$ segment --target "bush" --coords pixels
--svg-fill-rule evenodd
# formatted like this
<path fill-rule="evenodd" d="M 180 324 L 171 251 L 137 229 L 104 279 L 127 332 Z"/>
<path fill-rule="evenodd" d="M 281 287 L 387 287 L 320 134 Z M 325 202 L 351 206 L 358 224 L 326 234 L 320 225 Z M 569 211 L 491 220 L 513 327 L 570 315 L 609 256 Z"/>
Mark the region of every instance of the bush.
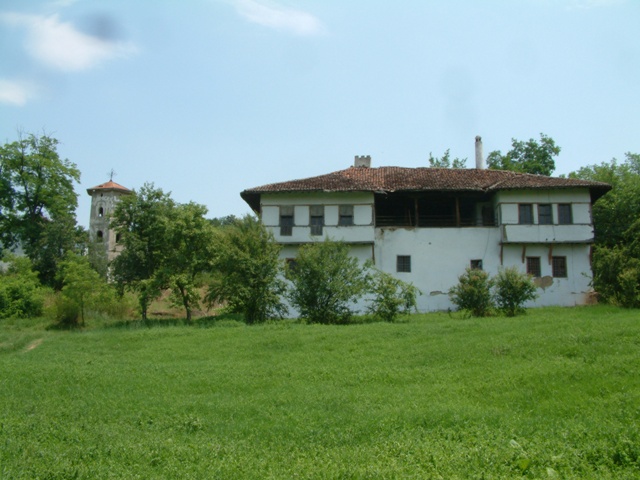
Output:
<path fill-rule="evenodd" d="M 467 268 L 464 274 L 458 278 L 459 283 L 450 290 L 449 295 L 451 300 L 459 309 L 467 311 L 471 316 L 480 317 L 488 316 L 494 306 L 491 293 L 491 289 L 494 282 L 484 270 Z"/>
<path fill-rule="evenodd" d="M 349 255 L 350 248 L 347 244 L 326 239 L 322 242 L 304 245 L 300 248 L 293 265 L 289 265 L 285 271 L 286 276 L 292 283 L 292 287 L 288 292 L 288 297 L 292 305 L 296 307 L 302 316 L 312 323 L 325 323 L 330 324 L 345 323 L 349 320 L 353 313 L 349 307 L 349 303 L 355 303 L 362 296 L 366 289 L 365 267 L 361 266 L 356 258 Z"/>
<path fill-rule="evenodd" d="M 421 293 L 414 285 L 402 281 L 394 277 L 390 274 L 376 270 L 373 274 L 370 279 L 369 289 L 374 296 L 367 310 L 370 313 L 384 321 L 393 322 L 400 313 L 408 313 L 417 306 L 416 299 L 417 295 Z"/>
<path fill-rule="evenodd" d="M 523 306 L 525 302 L 537 298 L 536 288 L 530 276 L 521 272 L 515 266 L 502 269 L 494 279 L 495 291 L 495 302 L 498 308 L 507 316 L 511 317 L 524 311 Z"/>
<path fill-rule="evenodd" d="M 47 316 L 51 319 L 56 326 L 62 328 L 76 328 L 81 326 L 81 315 L 80 308 L 78 304 L 61 293 L 57 293 L 54 298 L 52 303 L 47 312 Z"/>
<path fill-rule="evenodd" d="M 593 257 L 593 269 L 594 273 L 593 284 L 601 299 L 606 302 L 628 308 L 635 308 L 640 307 L 640 259 L 634 257 L 628 248 L 616 246 L 612 248 L 600 247 L 595 249 Z"/>
<path fill-rule="evenodd" d="M 0 273 L 0 318 L 21 318 L 36 317 L 42 314 L 44 302 L 44 291 L 38 279 L 37 273 L 32 270 L 31 261 L 26 257 L 21 257 L 9 256 L 5 258 L 9 265 L 6 272 Z"/>

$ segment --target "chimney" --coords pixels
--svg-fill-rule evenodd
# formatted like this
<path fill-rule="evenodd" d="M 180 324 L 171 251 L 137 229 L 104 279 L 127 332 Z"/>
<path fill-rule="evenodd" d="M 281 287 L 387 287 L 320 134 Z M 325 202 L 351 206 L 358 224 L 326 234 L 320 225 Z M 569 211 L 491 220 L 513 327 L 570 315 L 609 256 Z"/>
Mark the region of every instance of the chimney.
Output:
<path fill-rule="evenodd" d="M 483 155 L 483 151 L 482 140 L 480 136 L 475 136 L 475 150 L 476 168 L 477 170 L 485 169 L 485 165 Z"/>
<path fill-rule="evenodd" d="M 355 158 L 354 165 L 355 167 L 359 167 L 370 168 L 371 164 L 371 155 L 361 156 L 356 155 Z"/>

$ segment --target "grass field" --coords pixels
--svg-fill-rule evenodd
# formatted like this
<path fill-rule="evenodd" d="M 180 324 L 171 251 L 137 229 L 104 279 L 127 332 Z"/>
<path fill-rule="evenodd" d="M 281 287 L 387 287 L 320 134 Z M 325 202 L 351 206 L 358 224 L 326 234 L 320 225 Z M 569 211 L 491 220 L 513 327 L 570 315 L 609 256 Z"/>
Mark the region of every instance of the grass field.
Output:
<path fill-rule="evenodd" d="M 249 327 L 231 320 L 202 320 L 189 327 L 175 322 L 156 322 L 150 329 L 138 323 L 101 324 L 82 331 L 47 331 L 34 321 L 0 323 L 0 478 L 4 479 L 291 478 L 363 479 L 368 478 L 640 478 L 640 311 L 597 306 L 571 309 L 551 308 L 532 310 L 525 317 L 470 319 L 444 313 L 411 316 L 396 324 L 377 323 L 343 326 L 320 326 L 285 322 Z"/>

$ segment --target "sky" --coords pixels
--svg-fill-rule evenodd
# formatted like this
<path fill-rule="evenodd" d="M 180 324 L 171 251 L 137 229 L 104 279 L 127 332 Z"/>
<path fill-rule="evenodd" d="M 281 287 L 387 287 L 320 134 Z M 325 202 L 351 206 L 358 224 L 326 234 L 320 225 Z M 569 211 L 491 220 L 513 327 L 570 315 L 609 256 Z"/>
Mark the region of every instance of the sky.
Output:
<path fill-rule="evenodd" d="M 429 155 L 468 158 L 467 166 L 475 167 L 475 135 L 481 135 L 485 154 L 494 150 L 509 151 L 512 141 L 549 136 L 563 149 L 557 159 L 555 176 L 616 158 L 623 161 L 625 152 L 640 153 L 640 0 L 290 0 L 0 0 L 0 142 L 17 141 L 19 131 L 53 136 L 60 141 L 58 155 L 74 163 L 80 171 L 78 222 L 88 227 L 90 199 L 85 190 L 108 180 L 114 170 L 113 180 L 133 190 L 151 182 L 182 204 L 191 201 L 206 205 L 209 218 L 251 213 L 239 194 L 242 190 L 266 184 L 320 175 L 352 166 L 355 155 L 371 155 L 372 166 L 427 167 Z"/>

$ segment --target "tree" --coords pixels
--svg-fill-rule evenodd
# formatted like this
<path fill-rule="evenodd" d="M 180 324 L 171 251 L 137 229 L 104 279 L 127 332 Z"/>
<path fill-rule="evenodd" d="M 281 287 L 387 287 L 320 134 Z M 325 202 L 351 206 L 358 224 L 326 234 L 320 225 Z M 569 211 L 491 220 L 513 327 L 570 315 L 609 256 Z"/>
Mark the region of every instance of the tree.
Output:
<path fill-rule="evenodd" d="M 127 289 L 137 293 L 142 320 L 147 320 L 147 312 L 151 301 L 159 295 L 163 286 L 162 279 L 157 275 L 169 254 L 169 244 L 167 240 L 167 233 L 171 227 L 171 217 L 175 204 L 168 194 L 150 184 L 146 183 L 139 191 L 121 198 L 112 215 L 112 226 L 121 236 L 122 252 L 112 263 L 113 278 L 121 292 Z"/>
<path fill-rule="evenodd" d="M 523 305 L 528 301 L 537 298 L 536 288 L 530 276 L 518 270 L 516 266 L 505 268 L 500 270 L 497 276 L 493 279 L 495 288 L 495 302 L 498 308 L 507 316 L 512 317 L 524 311 Z"/>
<path fill-rule="evenodd" d="M 388 273 L 376 270 L 370 276 L 368 289 L 374 295 L 368 308 L 368 312 L 381 319 L 388 322 L 393 322 L 400 313 L 407 313 L 417 308 L 416 296 L 421 292 L 413 285 L 396 278 Z"/>
<path fill-rule="evenodd" d="M 107 287 L 105 282 L 91 266 L 87 258 L 77 255 L 69 254 L 67 258 L 60 263 L 59 275 L 61 279 L 62 287 L 61 293 L 66 299 L 77 307 L 80 317 L 79 326 L 85 325 L 85 316 L 87 308 L 89 308 L 97 298 L 102 290 Z"/>
<path fill-rule="evenodd" d="M 489 315 L 494 307 L 491 291 L 494 284 L 488 273 L 482 270 L 467 268 L 464 274 L 458 277 L 458 284 L 451 288 L 449 292 L 449 296 L 451 300 L 459 309 L 467 311 L 471 315 L 475 317 L 484 317 Z"/>
<path fill-rule="evenodd" d="M 620 163 L 614 158 L 609 162 L 588 166 L 570 174 L 570 177 L 606 182 L 613 188 L 594 204 L 592 210 L 596 242 L 593 253 L 593 287 L 599 294 L 601 300 L 626 307 L 640 307 L 640 228 L 640 154 L 626 153 L 625 161 Z"/>
<path fill-rule="evenodd" d="M 286 270 L 286 277 L 292 282 L 292 286 L 289 290 L 288 297 L 292 305 L 296 307 L 302 316 L 312 323 L 345 323 L 353 313 L 348 304 L 356 302 L 366 290 L 365 267 L 360 265 L 357 259 L 349 255 L 349 244 L 325 239 L 324 242 L 311 243 L 301 246 L 293 264 L 289 264 Z"/>
<path fill-rule="evenodd" d="M 452 160 L 450 158 L 450 149 L 447 149 L 441 158 L 434 157 L 430 152 L 428 159 L 430 168 L 453 168 L 455 169 L 466 168 L 466 164 L 467 158 L 461 159 L 457 157 Z"/>
<path fill-rule="evenodd" d="M 500 151 L 492 151 L 487 157 L 487 164 L 490 169 L 499 170 L 507 170 L 524 173 L 536 174 L 550 176 L 555 169 L 555 163 L 554 158 L 560 153 L 561 148 L 555 144 L 553 139 L 541 133 L 539 142 L 532 138 L 526 142 L 516 140 L 514 137 L 512 140 L 512 149 L 503 155 Z"/>
<path fill-rule="evenodd" d="M 213 254 L 213 226 L 205 217 L 207 210 L 205 206 L 194 203 L 174 205 L 170 213 L 170 217 L 165 234 L 167 252 L 157 273 L 158 283 L 171 289 L 173 303 L 184 308 L 187 322 L 191 322 L 193 309 L 199 306 L 200 298 L 201 274 L 211 270 L 211 266 Z"/>
<path fill-rule="evenodd" d="M 260 323 L 272 318 L 282 318 L 288 311 L 282 300 L 285 289 L 285 283 L 281 278 L 282 268 L 279 256 L 281 248 L 275 241 L 272 235 L 256 217 L 248 215 L 218 230 L 216 245 L 216 258 L 214 264 L 214 276 L 208 292 L 207 298 L 210 304 L 226 301 L 229 312 L 243 314 L 248 324 Z"/>
<path fill-rule="evenodd" d="M 21 245 L 27 257 L 31 258 L 42 282 L 48 285 L 54 285 L 56 265 L 63 257 L 66 252 L 73 249 L 76 243 L 78 232 L 76 228 L 75 211 L 77 204 L 77 195 L 74 190 L 73 182 L 80 182 L 80 173 L 75 164 L 60 158 L 57 152 L 58 140 L 47 135 L 19 134 L 18 140 L 0 147 L 0 240 L 6 249 Z"/>

